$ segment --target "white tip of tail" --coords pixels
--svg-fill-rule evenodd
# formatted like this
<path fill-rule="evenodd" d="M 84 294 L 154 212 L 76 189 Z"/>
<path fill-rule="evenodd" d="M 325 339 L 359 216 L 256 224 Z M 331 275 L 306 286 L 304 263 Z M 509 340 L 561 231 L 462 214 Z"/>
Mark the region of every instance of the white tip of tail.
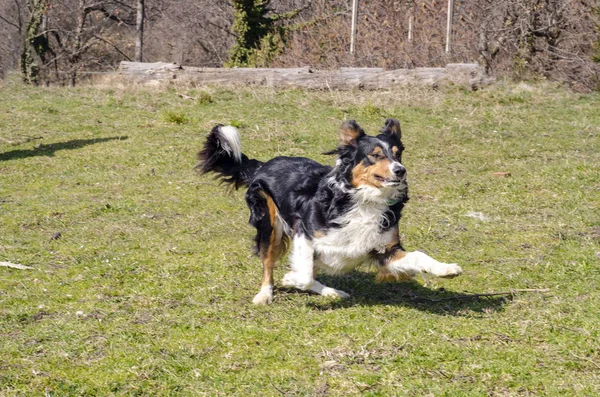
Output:
<path fill-rule="evenodd" d="M 222 147 L 228 154 L 234 158 L 236 162 L 241 163 L 242 159 L 242 152 L 239 132 L 235 127 L 231 126 L 222 126 L 219 128 L 220 136 L 221 134 L 219 141 Z"/>

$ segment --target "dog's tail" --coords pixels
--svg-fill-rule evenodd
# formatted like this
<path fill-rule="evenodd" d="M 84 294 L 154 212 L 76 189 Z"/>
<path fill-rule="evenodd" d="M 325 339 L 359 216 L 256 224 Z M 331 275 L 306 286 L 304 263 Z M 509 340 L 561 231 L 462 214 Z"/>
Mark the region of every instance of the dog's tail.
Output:
<path fill-rule="evenodd" d="M 207 138 L 203 148 L 198 154 L 199 161 L 195 168 L 201 173 L 199 174 L 212 173 L 216 174 L 216 178 L 225 183 L 229 184 L 236 189 L 242 186 L 247 186 L 263 163 L 261 161 L 250 159 L 242 153 L 239 132 L 235 127 L 229 126 L 224 126 L 220 124 L 213 128 Z"/>

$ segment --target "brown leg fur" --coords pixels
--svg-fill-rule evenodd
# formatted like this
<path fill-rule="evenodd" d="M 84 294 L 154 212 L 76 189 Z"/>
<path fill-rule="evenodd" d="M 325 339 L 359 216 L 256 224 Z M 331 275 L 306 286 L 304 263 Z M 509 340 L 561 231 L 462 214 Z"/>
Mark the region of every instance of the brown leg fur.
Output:
<path fill-rule="evenodd" d="M 393 273 L 387 268 L 387 263 L 397 260 L 401 259 L 406 256 L 406 252 L 401 250 L 397 250 L 386 259 L 386 265 L 380 267 L 378 272 L 376 276 L 376 282 L 385 282 L 404 281 L 411 280 L 412 277 L 404 273 Z"/>
<path fill-rule="evenodd" d="M 286 247 L 286 239 L 283 233 L 283 226 L 278 218 L 276 205 L 271 197 L 263 192 L 262 194 L 266 201 L 269 214 L 269 218 L 271 226 L 271 233 L 268 247 L 265 248 L 260 251 L 260 258 L 263 266 L 263 270 L 261 286 L 261 292 L 255 297 L 253 302 L 257 304 L 265 304 L 270 303 L 272 298 L 273 276 L 273 269 L 285 251 Z M 265 292 L 266 290 L 271 292 Z"/>

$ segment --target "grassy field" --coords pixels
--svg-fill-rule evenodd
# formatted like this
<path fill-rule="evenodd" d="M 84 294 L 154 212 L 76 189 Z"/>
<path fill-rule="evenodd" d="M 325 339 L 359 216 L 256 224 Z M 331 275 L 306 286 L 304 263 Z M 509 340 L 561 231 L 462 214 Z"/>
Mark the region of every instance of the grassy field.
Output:
<path fill-rule="evenodd" d="M 85 88 L 32 88 L 8 81 L 0 91 L 0 260 L 34 267 L 29 271 L 0 267 L 0 396 L 348 396 L 600 396 L 600 95 L 576 95 L 548 85 L 501 85 L 470 93 L 454 87 L 435 91 L 417 87 L 380 92 L 309 92 L 292 90 L 171 88 L 160 91 Z M 465 274 L 453 280 L 428 279 L 412 283 L 374 284 L 374 270 L 366 268 L 342 277 L 326 277 L 327 284 L 353 294 L 344 302 L 277 287 L 273 305 L 258 308 L 250 303 L 259 286 L 261 267 L 251 252 L 253 234 L 242 192 L 227 193 L 209 178 L 194 174 L 195 156 L 209 129 L 218 122 L 239 127 L 245 154 L 263 160 L 278 155 L 306 156 L 331 165 L 335 159 L 319 154 L 336 146 L 336 129 L 344 119 L 355 118 L 368 132 L 375 133 L 388 116 L 402 120 L 411 197 L 400 225 L 405 248 L 424 251 L 440 260 L 460 263 Z M 541 290 L 486 297 L 472 295 L 525 289 Z M 284 272 L 285 266 L 276 270 L 276 286 Z"/>

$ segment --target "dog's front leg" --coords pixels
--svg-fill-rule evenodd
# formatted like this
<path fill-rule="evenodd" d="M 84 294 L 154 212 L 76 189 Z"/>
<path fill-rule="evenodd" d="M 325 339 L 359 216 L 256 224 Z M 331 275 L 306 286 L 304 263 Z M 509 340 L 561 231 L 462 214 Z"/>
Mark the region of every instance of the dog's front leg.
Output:
<path fill-rule="evenodd" d="M 315 280 L 314 284 L 309 290 L 313 292 L 323 296 L 337 298 L 345 299 L 350 297 L 350 295 L 344 291 L 335 289 L 324 285 L 318 281 Z"/>
<path fill-rule="evenodd" d="M 462 268 L 456 264 L 440 262 L 422 252 L 417 251 L 411 252 L 406 252 L 398 248 L 387 251 L 379 262 L 381 266 L 377 277 L 380 281 L 391 278 L 400 279 L 409 279 L 418 274 L 430 274 L 444 278 L 452 278 L 462 274 Z"/>
<path fill-rule="evenodd" d="M 291 271 L 286 274 L 283 278 L 282 283 L 284 286 L 297 288 L 303 290 L 309 290 L 315 284 L 314 273 L 314 250 L 311 241 L 301 234 L 297 234 L 293 237 L 292 246 L 292 250 L 290 256 L 290 263 Z"/>

